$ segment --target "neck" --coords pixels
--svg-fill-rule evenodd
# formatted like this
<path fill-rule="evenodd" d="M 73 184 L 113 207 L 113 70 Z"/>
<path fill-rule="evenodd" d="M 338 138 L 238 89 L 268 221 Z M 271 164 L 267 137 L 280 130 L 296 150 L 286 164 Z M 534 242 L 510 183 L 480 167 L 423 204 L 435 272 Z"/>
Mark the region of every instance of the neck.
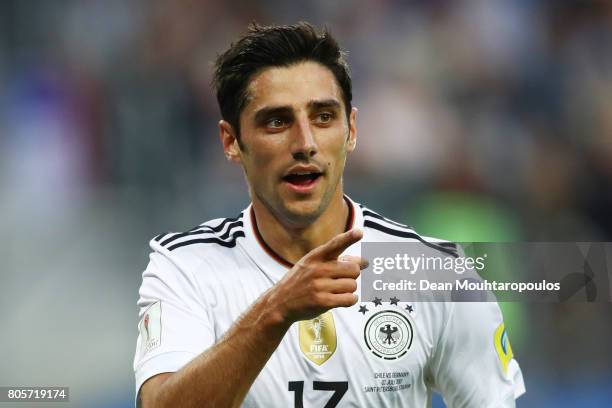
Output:
<path fill-rule="evenodd" d="M 266 246 L 285 261 L 284 263 L 294 264 L 311 250 L 325 243 L 337 235 L 345 231 L 350 213 L 348 205 L 343 196 L 342 191 L 339 187 L 330 203 L 320 216 L 312 223 L 306 226 L 300 227 L 293 226 L 287 220 L 282 220 L 269 211 L 266 206 L 253 196 L 254 226 L 259 233 L 262 244 Z"/>

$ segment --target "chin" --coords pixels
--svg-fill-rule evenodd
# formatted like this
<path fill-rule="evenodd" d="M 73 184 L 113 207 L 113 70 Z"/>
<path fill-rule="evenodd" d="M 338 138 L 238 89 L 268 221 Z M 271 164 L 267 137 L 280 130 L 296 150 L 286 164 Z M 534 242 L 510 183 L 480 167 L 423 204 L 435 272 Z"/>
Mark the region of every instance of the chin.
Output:
<path fill-rule="evenodd" d="M 283 206 L 285 215 L 291 223 L 303 226 L 308 225 L 315 221 L 322 213 L 322 202 L 321 198 L 312 198 L 312 199 L 285 201 Z"/>

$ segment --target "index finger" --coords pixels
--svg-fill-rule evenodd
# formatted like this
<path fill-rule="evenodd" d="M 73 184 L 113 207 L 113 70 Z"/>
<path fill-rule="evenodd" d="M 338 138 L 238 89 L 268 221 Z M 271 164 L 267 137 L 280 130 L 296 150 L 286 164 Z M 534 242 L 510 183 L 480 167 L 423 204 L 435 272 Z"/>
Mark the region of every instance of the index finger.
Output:
<path fill-rule="evenodd" d="M 325 260 L 336 260 L 341 253 L 348 247 L 362 239 L 363 235 L 362 231 L 358 229 L 352 229 L 336 236 L 326 243 L 320 246 L 313 251 L 312 255 L 319 257 Z"/>

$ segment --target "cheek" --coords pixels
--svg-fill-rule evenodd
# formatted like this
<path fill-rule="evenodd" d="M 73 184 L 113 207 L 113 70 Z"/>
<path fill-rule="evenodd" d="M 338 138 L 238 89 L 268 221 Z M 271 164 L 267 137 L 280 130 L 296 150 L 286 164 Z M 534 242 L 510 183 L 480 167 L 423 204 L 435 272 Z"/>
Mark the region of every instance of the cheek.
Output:
<path fill-rule="evenodd" d="M 262 185 L 268 184 L 271 180 L 275 178 L 281 166 L 278 164 L 280 163 L 278 149 L 268 143 L 257 143 L 249 146 L 248 165 L 244 165 L 249 169 L 251 178 L 253 184 Z"/>
<path fill-rule="evenodd" d="M 259 140 L 257 141 L 251 140 L 248 146 L 248 160 L 252 168 L 259 168 L 266 167 L 269 163 L 274 155 L 274 146 L 271 146 L 271 143 L 267 143 L 263 141 Z"/>
<path fill-rule="evenodd" d="M 266 137 L 262 137 L 252 144 L 252 151 L 260 162 L 261 165 L 266 165 L 274 159 L 285 155 L 289 150 L 287 143 L 287 138 L 280 135 L 271 136 L 269 135 Z"/>
<path fill-rule="evenodd" d="M 326 161 L 328 167 L 337 167 L 341 166 L 345 159 L 347 154 L 347 147 L 344 138 L 334 138 L 326 147 L 327 156 Z"/>

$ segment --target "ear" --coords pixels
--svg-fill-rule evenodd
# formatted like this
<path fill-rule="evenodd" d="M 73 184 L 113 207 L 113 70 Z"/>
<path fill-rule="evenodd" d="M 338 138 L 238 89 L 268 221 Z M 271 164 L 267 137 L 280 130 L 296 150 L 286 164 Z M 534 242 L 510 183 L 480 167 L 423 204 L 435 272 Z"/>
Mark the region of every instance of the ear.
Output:
<path fill-rule="evenodd" d="M 218 126 L 219 124 L 219 135 L 224 151 L 226 158 L 230 161 L 237 163 L 241 163 L 240 147 L 237 139 L 236 134 L 232 126 L 226 120 L 220 120 Z"/>
<path fill-rule="evenodd" d="M 353 107 L 350 114 L 349 119 L 349 135 L 347 141 L 347 152 L 350 153 L 355 149 L 356 145 L 357 130 L 356 125 L 356 119 L 358 108 Z"/>

